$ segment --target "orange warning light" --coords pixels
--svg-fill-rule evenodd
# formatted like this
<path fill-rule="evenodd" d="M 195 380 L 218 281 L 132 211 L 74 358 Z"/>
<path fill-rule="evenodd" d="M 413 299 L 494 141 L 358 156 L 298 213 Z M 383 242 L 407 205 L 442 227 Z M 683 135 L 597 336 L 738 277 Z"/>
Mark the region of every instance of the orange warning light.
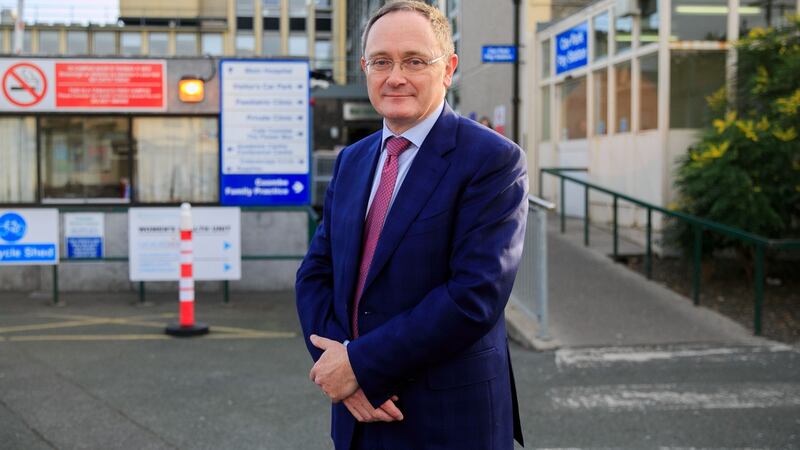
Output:
<path fill-rule="evenodd" d="M 195 78 L 184 78 L 179 81 L 179 98 L 182 102 L 191 103 L 201 102 L 204 98 L 204 84 L 203 80 Z"/>

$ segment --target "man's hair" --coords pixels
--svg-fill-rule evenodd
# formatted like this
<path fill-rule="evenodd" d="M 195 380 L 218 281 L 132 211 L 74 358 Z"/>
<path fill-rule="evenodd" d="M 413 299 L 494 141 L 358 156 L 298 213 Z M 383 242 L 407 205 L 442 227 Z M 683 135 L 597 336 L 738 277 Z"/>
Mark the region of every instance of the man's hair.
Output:
<path fill-rule="evenodd" d="M 366 50 L 367 38 L 370 31 L 375 22 L 385 15 L 398 11 L 409 11 L 419 13 L 428 20 L 430 24 L 435 36 L 445 55 L 449 56 L 455 53 L 451 29 L 448 20 L 439 9 L 417 0 L 397 0 L 387 2 L 384 6 L 379 9 L 372 15 L 365 28 L 362 35 L 362 55 L 366 56 Z"/>

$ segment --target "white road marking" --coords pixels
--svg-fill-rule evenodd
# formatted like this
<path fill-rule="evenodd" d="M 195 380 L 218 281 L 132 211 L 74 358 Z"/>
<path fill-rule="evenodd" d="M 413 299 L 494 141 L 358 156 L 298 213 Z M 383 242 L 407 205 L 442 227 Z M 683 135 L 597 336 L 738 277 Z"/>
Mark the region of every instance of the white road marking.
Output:
<path fill-rule="evenodd" d="M 721 409 L 744 409 L 790 407 L 800 406 L 800 385 L 791 383 L 744 383 L 746 384 L 708 385 L 701 388 L 683 387 L 673 384 L 623 385 L 606 385 L 586 387 L 551 388 L 548 393 L 554 408 L 564 410 L 586 410 L 601 409 L 613 411 L 670 410 Z"/>
<path fill-rule="evenodd" d="M 558 349 L 555 354 L 557 367 L 560 369 L 569 367 L 582 368 L 596 367 L 616 363 L 643 363 L 658 360 L 669 360 L 695 358 L 704 358 L 704 361 L 744 361 L 752 358 L 756 355 L 766 353 L 799 351 L 789 345 L 778 344 L 769 346 L 714 348 L 702 347 L 671 349 L 643 349 L 639 347 L 617 347 L 582 349 Z"/>

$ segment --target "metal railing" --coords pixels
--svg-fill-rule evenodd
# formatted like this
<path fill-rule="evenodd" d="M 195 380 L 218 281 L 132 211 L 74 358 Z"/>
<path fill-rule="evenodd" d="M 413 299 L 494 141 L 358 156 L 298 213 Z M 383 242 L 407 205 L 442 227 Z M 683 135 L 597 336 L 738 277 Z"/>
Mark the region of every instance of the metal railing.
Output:
<path fill-rule="evenodd" d="M 700 304 L 701 277 L 702 233 L 706 230 L 722 234 L 754 246 L 755 254 L 754 289 L 754 335 L 762 336 L 762 315 L 764 295 L 765 269 L 765 249 L 785 250 L 790 249 L 800 249 L 800 240 L 781 240 L 769 239 L 758 235 L 682 212 L 670 210 L 568 175 L 562 172 L 585 170 L 573 168 L 542 168 L 540 171 L 538 195 L 542 195 L 542 180 L 546 174 L 559 178 L 560 186 L 560 229 L 563 234 L 566 228 L 565 186 L 567 181 L 584 186 L 584 245 L 589 246 L 589 224 L 590 220 L 589 207 L 590 192 L 594 190 L 612 196 L 613 200 L 613 214 L 612 225 L 614 258 L 618 258 L 619 238 L 619 224 L 618 217 L 619 201 L 622 200 L 646 209 L 646 232 L 645 273 L 648 279 L 652 279 L 652 212 L 656 212 L 688 223 L 692 226 L 694 238 L 693 251 L 692 299 L 695 306 Z"/>
<path fill-rule="evenodd" d="M 308 242 L 310 242 L 316 230 L 319 217 L 314 208 L 307 207 L 242 207 L 241 212 L 305 212 L 308 216 Z M 62 263 L 92 263 L 115 262 L 129 262 L 129 256 L 105 256 L 101 258 L 88 259 L 78 258 L 60 258 L 58 264 L 52 266 L 53 292 L 53 304 L 59 304 L 58 266 Z M 129 208 L 125 207 L 91 208 L 63 207 L 59 209 L 59 214 L 66 212 L 93 212 L 116 213 L 127 213 Z M 302 260 L 305 255 L 242 255 L 240 260 L 245 261 L 274 260 Z M 146 286 L 144 281 L 138 281 L 138 287 L 139 303 L 146 303 Z M 223 280 L 223 303 L 230 303 L 230 284 L 229 280 Z"/>
<path fill-rule="evenodd" d="M 547 244 L 547 211 L 555 209 L 555 204 L 533 196 L 529 196 L 528 220 L 525 235 L 522 259 L 512 291 L 512 297 L 517 305 L 529 316 L 536 319 L 538 323 L 537 337 L 543 340 L 550 340 L 548 325 Z"/>

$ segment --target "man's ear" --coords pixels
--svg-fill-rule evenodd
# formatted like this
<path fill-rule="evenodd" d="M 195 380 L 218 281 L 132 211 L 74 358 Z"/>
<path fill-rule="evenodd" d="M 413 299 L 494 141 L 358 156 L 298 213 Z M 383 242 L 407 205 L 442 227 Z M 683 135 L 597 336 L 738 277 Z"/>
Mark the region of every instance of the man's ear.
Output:
<path fill-rule="evenodd" d="M 362 70 L 366 75 L 366 61 L 364 57 L 362 56 L 360 60 L 361 71 Z"/>
<path fill-rule="evenodd" d="M 445 88 L 449 88 L 452 83 L 452 78 L 455 71 L 458 65 L 458 55 L 454 53 L 446 61 L 444 77 L 444 84 Z"/>

